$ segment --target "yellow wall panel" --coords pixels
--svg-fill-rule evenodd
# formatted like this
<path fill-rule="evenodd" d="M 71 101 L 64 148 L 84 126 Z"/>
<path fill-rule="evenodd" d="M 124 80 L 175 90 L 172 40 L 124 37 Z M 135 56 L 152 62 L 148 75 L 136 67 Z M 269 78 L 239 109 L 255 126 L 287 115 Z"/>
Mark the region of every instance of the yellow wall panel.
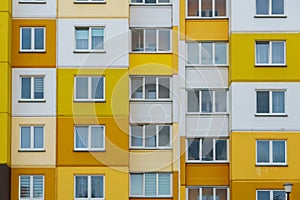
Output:
<path fill-rule="evenodd" d="M 7 113 L 0 113 L 0 139 L 0 164 L 10 164 L 10 115 Z"/>
<path fill-rule="evenodd" d="M 9 11 L 7 12 L 11 13 L 11 2 L 13 1 L 9 0 L 1 0 L 0 3 L 0 12 L 3 11 Z"/>
<path fill-rule="evenodd" d="M 180 16 L 180 40 L 185 40 L 185 26 L 186 22 L 185 24 L 186 12 L 186 5 L 185 7 L 186 0 L 180 0 L 180 14 L 179 12 Z"/>
<path fill-rule="evenodd" d="M 6 63 L 0 63 L 0 89 L 1 93 L 0 98 L 0 113 L 10 113 L 11 107 L 11 67 Z"/>
<path fill-rule="evenodd" d="M 185 164 L 186 156 L 185 158 L 186 146 L 186 140 L 184 136 L 181 136 L 180 139 L 180 173 L 181 171 L 180 176 L 180 181 L 181 185 L 186 185 L 186 169 Z"/>
<path fill-rule="evenodd" d="M 248 82 L 253 81 L 257 82 L 266 81 L 299 81 L 300 79 L 299 57 L 298 53 L 298 49 L 300 45 L 300 39 L 299 41 L 300 34 L 294 33 L 271 33 L 267 34 L 263 33 L 254 33 L 244 34 L 232 33 L 230 39 L 230 59 L 231 57 L 229 72 L 230 82 L 235 81 L 243 81 Z M 255 67 L 255 40 L 267 40 L 265 41 L 273 40 L 279 40 L 286 41 L 286 66 L 282 67 L 275 66 L 261 67 Z"/>
<path fill-rule="evenodd" d="M 92 117 L 101 116 L 109 117 L 113 116 L 117 118 L 120 117 L 128 117 L 129 109 L 128 92 L 128 78 L 127 69 L 57 69 L 58 73 L 58 79 L 57 83 L 58 87 L 57 91 L 58 97 L 57 96 L 58 114 L 60 116 L 88 116 Z M 74 78 L 76 75 L 95 76 L 105 76 L 105 102 L 77 102 L 73 101 L 74 93 Z"/>
<path fill-rule="evenodd" d="M 10 45 L 11 37 L 11 21 L 10 17 L 11 17 L 8 12 L 0 12 L 0 27 L 1 25 L 0 34 L 0 42 L 1 46 L 0 51 L 0 63 L 5 62 L 10 63 L 10 53 L 11 43 Z"/>
<path fill-rule="evenodd" d="M 12 35 L 14 39 L 12 41 L 12 67 L 28 67 L 32 68 L 36 67 L 38 68 L 43 67 L 56 68 L 56 20 L 29 20 L 21 19 L 23 20 L 17 19 L 12 21 Z M 37 27 L 35 26 L 41 27 L 45 27 L 46 34 L 45 35 L 45 52 L 20 52 L 20 27 Z"/>

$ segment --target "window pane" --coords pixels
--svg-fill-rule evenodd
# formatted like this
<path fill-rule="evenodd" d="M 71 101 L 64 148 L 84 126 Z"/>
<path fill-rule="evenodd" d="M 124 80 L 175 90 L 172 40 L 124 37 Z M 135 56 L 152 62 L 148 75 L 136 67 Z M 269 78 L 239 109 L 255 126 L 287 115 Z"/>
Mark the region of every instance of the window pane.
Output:
<path fill-rule="evenodd" d="M 284 113 L 285 111 L 285 92 L 272 92 L 272 112 L 275 113 Z"/>
<path fill-rule="evenodd" d="M 269 113 L 269 92 L 267 91 L 258 91 L 257 94 L 257 113 Z"/>
<path fill-rule="evenodd" d="M 286 194 L 285 191 L 273 191 L 273 200 L 286 200 L 285 196 L 286 198 Z"/>
<path fill-rule="evenodd" d="M 104 148 L 104 142 L 103 127 L 91 127 L 91 148 Z"/>
<path fill-rule="evenodd" d="M 158 140 L 159 144 L 160 147 L 164 146 L 165 147 L 169 147 L 170 145 L 170 126 L 159 126 L 159 136 Z"/>
<path fill-rule="evenodd" d="M 86 77 L 76 77 L 76 99 L 88 99 L 88 78 Z"/>
<path fill-rule="evenodd" d="M 216 147 L 215 145 L 216 151 L 216 160 L 227 160 L 227 140 L 216 140 Z"/>
<path fill-rule="evenodd" d="M 259 64 L 268 64 L 269 62 L 269 42 L 257 42 L 256 45 L 256 63 Z"/>
<path fill-rule="evenodd" d="M 87 28 L 77 28 L 76 31 L 75 35 L 76 39 L 76 49 L 82 50 L 83 49 L 87 50 L 88 49 L 88 45 L 89 29 Z"/>
<path fill-rule="evenodd" d="M 258 191 L 257 193 L 257 197 L 258 199 L 256 200 L 269 200 L 270 198 L 270 192 L 268 191 Z"/>
<path fill-rule="evenodd" d="M 200 198 L 199 189 L 195 189 L 189 188 L 188 191 L 188 200 L 199 200 Z"/>
<path fill-rule="evenodd" d="M 30 148 L 30 143 L 31 139 L 30 132 L 30 127 L 21 127 L 21 148 Z"/>
<path fill-rule="evenodd" d="M 285 163 L 285 142 L 283 141 L 273 141 L 273 162 L 276 163 Z"/>
<path fill-rule="evenodd" d="M 188 139 L 188 160 L 199 160 L 199 147 L 200 139 Z"/>
<path fill-rule="evenodd" d="M 188 43 L 187 46 L 187 50 L 188 58 L 187 62 L 190 64 L 200 64 L 199 55 L 199 44 L 197 43 Z"/>
<path fill-rule="evenodd" d="M 86 176 L 76 176 L 75 180 L 76 188 L 75 194 L 77 195 L 74 197 L 79 198 L 87 198 L 88 196 L 88 177 Z"/>
<path fill-rule="evenodd" d="M 23 198 L 29 198 L 30 196 L 30 176 L 21 176 L 20 179 L 20 197 Z"/>
<path fill-rule="evenodd" d="M 31 28 L 23 28 L 21 29 L 22 33 L 22 50 L 30 50 L 31 48 Z"/>
<path fill-rule="evenodd" d="M 272 63 L 275 64 L 284 64 L 284 47 L 285 43 L 283 42 L 272 42 Z"/>
<path fill-rule="evenodd" d="M 156 174 L 148 173 L 146 173 L 145 176 L 145 196 L 156 196 Z"/>
<path fill-rule="evenodd" d="M 101 176 L 91 176 L 91 197 L 94 198 L 102 198 L 104 197 L 103 184 L 103 177 Z"/>
<path fill-rule="evenodd" d="M 144 1 L 142 0 L 131 0 L 131 3 L 142 3 Z"/>
<path fill-rule="evenodd" d="M 34 127 L 34 148 L 44 148 L 44 133 L 43 129 L 45 128 L 42 127 Z"/>
<path fill-rule="evenodd" d="M 227 200 L 227 189 L 216 189 L 216 200 Z"/>
<path fill-rule="evenodd" d="M 35 45 L 34 49 L 39 50 L 43 50 L 44 48 L 44 29 L 42 28 L 36 28 L 34 29 L 35 35 Z"/>
<path fill-rule="evenodd" d="M 170 98 L 170 89 L 169 91 L 170 85 L 170 79 L 168 78 L 158 78 L 159 86 L 159 90 L 158 97 L 161 98 Z"/>
<path fill-rule="evenodd" d="M 145 0 L 145 3 L 154 3 L 152 4 L 156 3 L 156 0 Z"/>
<path fill-rule="evenodd" d="M 212 161 L 213 159 L 213 139 L 202 139 L 202 161 Z"/>
<path fill-rule="evenodd" d="M 213 64 L 213 49 L 212 45 L 214 44 L 211 43 L 202 43 L 201 46 L 201 64 L 204 65 Z"/>
<path fill-rule="evenodd" d="M 141 147 L 143 146 L 143 126 L 131 126 L 131 144 L 132 146 Z"/>
<path fill-rule="evenodd" d="M 34 99 L 43 99 L 44 97 L 44 79 L 43 77 L 37 78 L 39 77 L 35 77 L 34 80 Z"/>
<path fill-rule="evenodd" d="M 43 176 L 33 176 L 33 197 L 36 198 L 43 198 L 43 191 L 44 187 L 43 184 L 44 180 L 43 182 Z"/>
<path fill-rule="evenodd" d="M 227 44 L 223 43 L 224 44 L 220 43 L 216 43 L 215 46 L 215 59 L 214 57 L 215 64 L 227 64 Z"/>
<path fill-rule="evenodd" d="M 144 49 L 144 30 L 132 30 L 132 51 L 143 51 Z"/>
<path fill-rule="evenodd" d="M 272 0 L 272 14 L 284 14 L 284 0 Z"/>
<path fill-rule="evenodd" d="M 212 0 L 202 0 L 201 3 L 202 1 L 201 8 L 202 8 L 201 12 L 201 16 L 204 17 L 211 17 L 213 16 L 212 9 Z"/>
<path fill-rule="evenodd" d="M 171 42 L 170 44 L 170 31 L 168 30 L 159 30 L 159 51 L 170 51 L 171 47 L 170 46 Z"/>
<path fill-rule="evenodd" d="M 270 161 L 269 158 L 269 141 L 257 141 L 257 162 L 261 162 L 268 163 Z"/>
<path fill-rule="evenodd" d="M 188 112 L 199 112 L 199 93 L 198 91 L 196 92 L 188 92 Z"/>
<path fill-rule="evenodd" d="M 226 16 L 226 0 L 215 0 L 215 16 Z"/>
<path fill-rule="evenodd" d="M 160 174 L 158 174 L 158 195 L 170 195 L 171 193 L 170 189 L 171 183 L 170 174 L 162 173 Z"/>
<path fill-rule="evenodd" d="M 156 126 L 154 125 L 148 125 L 146 126 L 145 127 L 145 146 L 148 147 L 156 147 Z"/>
<path fill-rule="evenodd" d="M 93 77 L 91 78 L 92 82 L 92 99 L 104 99 L 104 86 L 103 88 L 104 83 L 104 79 L 101 77 Z"/>
<path fill-rule="evenodd" d="M 218 112 L 225 112 L 227 111 L 226 106 L 227 108 L 227 92 L 225 91 L 216 91 L 215 94 L 215 111 Z"/>
<path fill-rule="evenodd" d="M 188 0 L 188 16 L 199 16 L 199 0 Z"/>
<path fill-rule="evenodd" d="M 142 195 L 143 193 L 143 175 L 141 174 L 131 174 L 131 179 L 130 183 L 131 183 L 130 187 L 130 191 L 131 195 Z"/>
<path fill-rule="evenodd" d="M 31 97 L 31 78 L 21 78 L 21 98 L 24 99 L 30 99 Z"/>
<path fill-rule="evenodd" d="M 154 77 L 146 77 L 145 80 L 145 98 L 148 99 L 156 99 L 156 78 Z"/>
<path fill-rule="evenodd" d="M 269 0 L 256 0 L 256 14 L 267 15 L 269 12 Z"/>
<path fill-rule="evenodd" d="M 202 188 L 202 200 L 213 200 L 213 188 Z"/>
<path fill-rule="evenodd" d="M 145 44 L 145 51 L 154 51 L 158 50 L 156 48 L 156 30 L 145 30 L 145 35 L 146 33 L 145 38 L 146 38 L 145 41 L 146 39 Z"/>
<path fill-rule="evenodd" d="M 88 148 L 88 127 L 75 127 L 76 135 L 76 148 Z"/>
<path fill-rule="evenodd" d="M 201 94 L 202 95 L 201 100 L 202 98 L 201 105 L 201 112 L 206 113 L 211 113 L 212 111 L 212 95 L 213 95 L 212 91 L 202 91 Z"/>
<path fill-rule="evenodd" d="M 139 77 L 132 77 L 131 80 L 131 98 L 136 98 L 140 99 L 143 98 L 143 78 Z"/>
<path fill-rule="evenodd" d="M 92 36 L 92 49 L 97 49 L 97 50 L 101 49 L 100 50 L 104 49 L 104 29 L 102 28 L 91 28 L 92 34 L 91 32 Z"/>
<path fill-rule="evenodd" d="M 158 0 L 159 3 L 170 3 L 170 0 Z"/>

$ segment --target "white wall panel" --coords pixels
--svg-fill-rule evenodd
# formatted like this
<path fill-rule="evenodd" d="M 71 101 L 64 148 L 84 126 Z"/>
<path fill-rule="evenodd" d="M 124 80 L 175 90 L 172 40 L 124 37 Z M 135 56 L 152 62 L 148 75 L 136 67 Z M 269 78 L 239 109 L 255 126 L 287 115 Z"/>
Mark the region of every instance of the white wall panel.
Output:
<path fill-rule="evenodd" d="M 35 18 L 55 18 L 56 16 L 56 1 L 54 0 L 46 0 L 46 2 L 44 3 L 20 3 L 20 0 L 12 0 L 12 4 L 13 11 L 12 9 L 13 15 L 13 17 L 17 17 L 22 18 L 26 17 Z"/>
<path fill-rule="evenodd" d="M 127 68 L 129 64 L 129 38 L 128 19 L 63 19 L 59 19 L 58 22 L 57 34 L 58 36 L 58 46 L 57 59 L 58 67 L 125 67 Z M 75 26 L 86 27 L 93 26 L 97 26 L 106 27 L 104 32 L 105 36 L 104 48 L 104 52 L 88 52 L 82 53 L 74 52 L 75 48 Z"/>

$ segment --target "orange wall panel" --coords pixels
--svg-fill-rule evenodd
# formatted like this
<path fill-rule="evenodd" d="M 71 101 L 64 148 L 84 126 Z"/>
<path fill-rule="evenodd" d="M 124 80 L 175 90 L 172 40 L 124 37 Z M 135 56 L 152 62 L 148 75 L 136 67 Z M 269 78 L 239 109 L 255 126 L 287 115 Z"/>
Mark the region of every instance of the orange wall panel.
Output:
<path fill-rule="evenodd" d="M 180 170 L 181 168 L 180 179 L 181 185 L 186 185 L 186 171 L 185 162 L 186 158 L 185 156 L 186 140 L 184 136 L 183 136 L 181 137 L 180 138 Z"/>

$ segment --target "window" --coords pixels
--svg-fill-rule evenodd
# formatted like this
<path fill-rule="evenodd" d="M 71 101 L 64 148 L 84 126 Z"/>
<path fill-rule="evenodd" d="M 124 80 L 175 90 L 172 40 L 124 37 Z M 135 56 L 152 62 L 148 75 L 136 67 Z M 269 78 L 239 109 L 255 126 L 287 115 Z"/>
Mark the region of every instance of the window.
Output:
<path fill-rule="evenodd" d="M 44 101 L 44 77 L 42 76 L 22 76 L 20 77 L 21 85 L 21 100 L 30 101 Z"/>
<path fill-rule="evenodd" d="M 285 51 L 285 41 L 257 41 L 256 44 L 256 65 L 278 65 L 280 66 L 285 65 L 285 56 L 286 58 Z"/>
<path fill-rule="evenodd" d="M 135 52 L 170 52 L 171 50 L 171 30 L 169 29 L 133 29 L 131 30 L 132 36 L 132 51 Z"/>
<path fill-rule="evenodd" d="M 138 173 L 134 174 L 130 174 L 130 196 L 133 197 L 171 197 L 172 195 L 172 175 L 169 173 Z"/>
<path fill-rule="evenodd" d="M 75 200 L 103 200 L 105 195 L 104 192 L 104 176 L 100 175 L 94 175 L 90 176 L 84 175 L 76 175 L 75 178 Z"/>
<path fill-rule="evenodd" d="M 228 160 L 228 140 L 226 139 L 201 138 L 200 138 L 195 138 L 191 139 L 187 139 L 188 151 L 187 161 L 192 162 L 227 162 Z"/>
<path fill-rule="evenodd" d="M 23 150 L 36 151 L 40 150 L 44 150 L 44 127 L 42 126 L 21 126 L 20 129 L 20 149 Z"/>
<path fill-rule="evenodd" d="M 227 111 L 227 91 L 221 91 L 223 90 L 217 91 L 205 90 L 202 90 L 198 91 L 188 91 L 187 93 L 188 107 L 188 112 L 191 113 L 199 113 L 203 114 L 212 113 L 226 113 Z"/>
<path fill-rule="evenodd" d="M 154 77 L 148 76 L 150 77 L 131 77 L 131 99 L 142 100 L 159 100 L 170 99 L 170 77 Z"/>
<path fill-rule="evenodd" d="M 257 114 L 262 115 L 266 114 L 268 115 L 272 114 L 273 115 L 280 115 L 285 114 L 285 91 L 279 90 L 275 90 L 273 91 L 256 91 L 256 96 L 257 106 L 256 110 Z"/>
<path fill-rule="evenodd" d="M 271 15 L 269 16 L 283 15 L 284 13 L 284 0 L 256 0 L 256 14 L 259 15 Z"/>
<path fill-rule="evenodd" d="M 76 76 L 75 79 L 75 101 L 104 101 L 105 97 L 105 78 L 101 76 L 89 76 L 91 77 L 85 76 Z"/>
<path fill-rule="evenodd" d="M 101 151 L 105 150 L 105 127 L 100 125 L 91 125 L 89 126 L 75 126 L 75 131 L 74 129 L 75 135 L 75 150 L 90 151 Z"/>
<path fill-rule="evenodd" d="M 190 17 L 213 18 L 216 17 L 226 17 L 226 8 L 227 4 L 226 0 L 187 0 L 187 16 Z"/>
<path fill-rule="evenodd" d="M 169 4 L 171 3 L 170 1 L 172 0 L 131 0 L 131 4 Z"/>
<path fill-rule="evenodd" d="M 225 200 L 229 200 L 229 192 L 227 187 L 199 187 L 201 188 L 195 187 L 189 187 L 188 189 L 187 187 L 188 195 L 188 200 Z"/>
<path fill-rule="evenodd" d="M 256 191 L 257 193 L 256 200 L 286 200 L 286 195 L 285 191 L 279 190 L 258 190 Z"/>
<path fill-rule="evenodd" d="M 76 27 L 75 30 L 75 39 L 76 37 L 75 51 L 77 52 L 84 51 L 82 52 L 91 51 L 104 51 L 104 28 L 102 27 Z"/>
<path fill-rule="evenodd" d="M 256 153 L 257 153 L 256 157 L 256 161 L 258 165 L 285 165 L 286 163 L 286 141 L 284 140 L 257 140 L 256 143 Z"/>
<path fill-rule="evenodd" d="M 20 32 L 21 43 L 20 46 L 21 47 L 20 51 L 25 52 L 23 51 L 34 52 L 44 52 L 45 50 L 45 28 L 43 27 L 21 27 Z"/>
<path fill-rule="evenodd" d="M 150 124 L 152 125 L 131 125 L 131 141 L 130 139 L 131 148 L 171 148 L 171 126 L 169 125 L 156 125 Z"/>
<path fill-rule="evenodd" d="M 187 65 L 198 65 L 211 66 L 220 65 L 220 66 L 224 65 L 228 65 L 227 62 L 227 43 L 187 43 L 187 55 L 188 53 L 187 61 Z"/>
<path fill-rule="evenodd" d="M 44 200 L 44 176 L 40 175 L 23 175 L 19 176 L 19 178 L 20 183 L 19 184 L 20 189 L 19 190 L 19 199 L 22 200 Z"/>

